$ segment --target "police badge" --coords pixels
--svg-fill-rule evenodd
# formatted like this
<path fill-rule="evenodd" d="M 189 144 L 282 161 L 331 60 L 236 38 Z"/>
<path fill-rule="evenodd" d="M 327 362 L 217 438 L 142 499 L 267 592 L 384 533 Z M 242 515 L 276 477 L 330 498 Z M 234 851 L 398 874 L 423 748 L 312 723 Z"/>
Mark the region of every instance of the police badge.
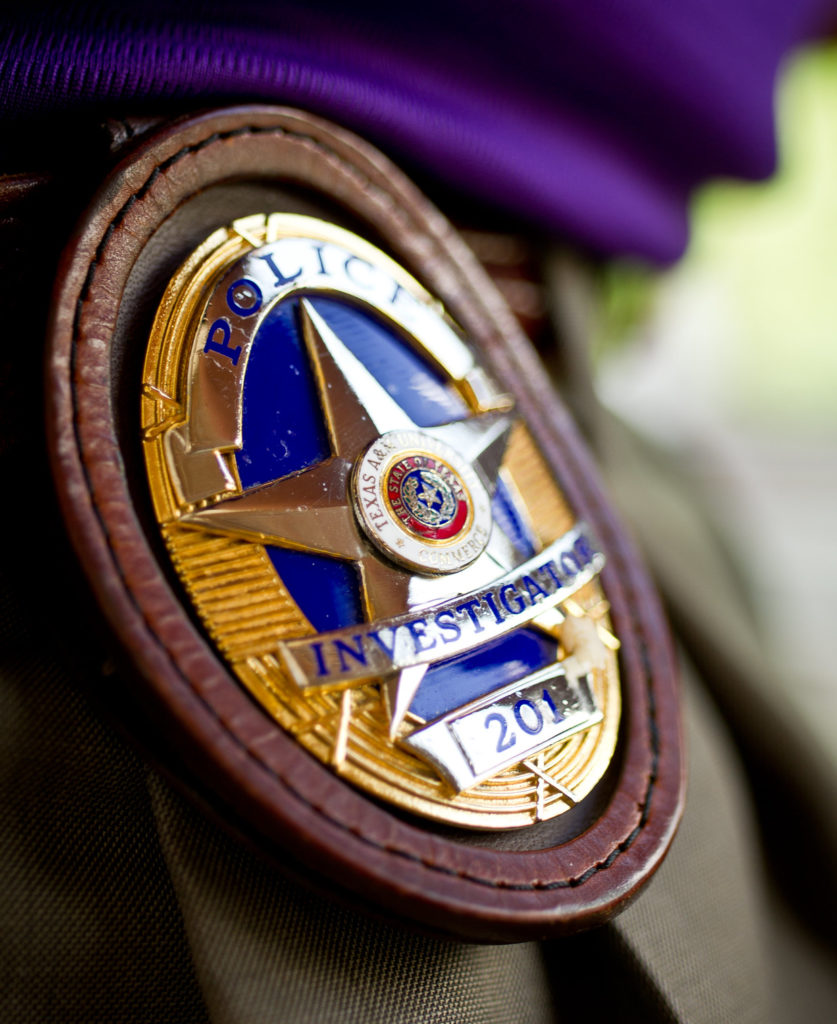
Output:
<path fill-rule="evenodd" d="M 378 153 L 307 114 L 258 108 L 216 113 L 167 126 L 128 155 L 103 191 L 69 252 L 53 325 L 53 449 L 66 516 L 104 608 L 129 651 L 190 784 L 269 851 L 367 902 L 452 934 L 502 940 L 577 928 L 611 914 L 648 876 L 664 853 L 679 812 L 682 785 L 670 658 L 653 595 L 605 505 L 563 410 L 554 402 L 516 325 L 473 260 L 442 219 Z"/>
<path fill-rule="evenodd" d="M 244 218 L 216 231 L 174 277 L 156 319 L 144 375 L 143 412 L 144 443 L 155 507 L 172 560 L 207 630 L 239 679 L 301 744 L 347 779 L 398 806 L 445 821 L 492 829 L 527 825 L 562 812 L 586 796 L 602 776 L 614 749 L 619 717 L 618 671 L 603 593 L 595 580 L 605 561 L 586 525 L 576 523 L 509 397 L 491 380 L 439 303 L 390 258 L 353 234 L 314 218 L 277 213 Z"/>

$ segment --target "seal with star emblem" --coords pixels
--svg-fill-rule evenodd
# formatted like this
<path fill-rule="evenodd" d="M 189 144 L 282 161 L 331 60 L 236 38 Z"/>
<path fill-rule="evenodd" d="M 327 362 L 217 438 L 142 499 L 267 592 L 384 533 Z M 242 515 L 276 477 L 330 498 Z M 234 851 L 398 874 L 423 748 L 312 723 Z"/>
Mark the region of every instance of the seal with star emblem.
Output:
<path fill-rule="evenodd" d="M 354 784 L 414 813 L 474 828 L 513 828 L 558 815 L 585 798 L 606 771 L 615 747 L 620 708 L 616 642 L 597 577 L 606 560 L 587 524 L 575 521 L 511 400 L 478 362 L 464 335 L 436 300 L 385 253 L 341 227 L 299 214 L 252 215 L 217 231 L 180 267 L 160 304 L 146 361 L 143 405 L 144 449 L 155 510 L 173 563 L 208 633 L 243 684 L 306 749 Z"/>

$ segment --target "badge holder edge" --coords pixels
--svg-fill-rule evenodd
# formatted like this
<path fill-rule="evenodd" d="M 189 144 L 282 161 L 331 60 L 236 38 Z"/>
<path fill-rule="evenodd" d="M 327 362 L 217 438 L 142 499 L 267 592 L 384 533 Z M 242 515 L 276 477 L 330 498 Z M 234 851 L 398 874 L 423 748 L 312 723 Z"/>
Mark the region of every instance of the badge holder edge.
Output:
<path fill-rule="evenodd" d="M 253 819 L 266 814 L 268 842 L 309 851 L 318 869 L 378 906 L 389 903 L 402 916 L 461 937 L 501 941 L 566 933 L 605 919 L 634 894 L 660 862 L 680 815 L 683 782 L 672 654 L 659 607 L 636 556 L 602 498 L 594 473 L 579 450 L 574 428 L 538 370 L 536 358 L 476 262 L 441 217 L 381 155 L 347 133 L 309 115 L 273 108 L 238 108 L 185 119 L 163 128 L 118 166 L 79 229 L 63 260 L 50 331 L 48 414 L 52 452 L 62 506 L 77 549 L 108 618 L 169 716 L 176 735 L 189 737 L 198 763 L 211 768 L 230 804 L 245 793 Z M 594 507 L 596 527 L 611 559 L 603 578 L 619 633 L 633 638 L 622 651 L 623 702 L 627 713 L 621 779 L 605 816 L 582 836 L 555 849 L 515 855 L 466 848 L 434 836 L 415 843 L 417 830 L 363 800 L 321 769 L 304 783 L 309 791 L 327 791 L 324 806 L 284 807 L 295 772 L 310 775 L 291 739 L 276 736 L 252 758 L 264 729 L 259 714 L 241 717 L 233 735 L 221 719 L 242 714 L 241 701 L 229 697 L 229 675 L 185 617 L 166 632 L 150 625 L 149 618 L 173 612 L 172 597 L 147 549 L 120 480 L 119 450 L 107 401 L 96 411 L 76 406 L 77 391 L 96 389 L 108 375 L 100 353 L 113 312 L 91 305 L 91 292 L 108 250 L 138 203 L 147 198 L 178 152 L 194 164 L 176 185 L 182 189 L 252 168 L 253 152 L 224 144 L 248 138 L 244 126 L 258 129 L 249 136 L 263 145 L 304 132 L 294 159 L 310 162 L 325 147 L 323 173 L 345 162 L 341 188 L 350 191 L 361 173 L 368 189 L 365 216 L 376 229 L 392 224 L 392 205 L 408 210 L 412 231 L 390 239 L 411 271 L 426 256 L 429 238 L 434 259 L 422 264 L 422 282 L 441 295 L 467 331 L 473 323 L 491 367 L 503 382 L 511 381 L 529 425 L 573 506 Z M 264 758 L 293 767 L 266 785 Z M 207 717 L 205 700 L 213 689 L 225 699 Z M 354 804 L 355 823 L 346 827 L 345 803 Z M 91 493 L 108 509 L 106 521 L 91 500 Z M 335 782 L 343 809 L 334 816 Z M 288 156 L 274 153 L 269 173 Z M 72 347 L 78 333 L 84 352 Z M 605 818 L 612 835 L 601 836 Z M 539 421 L 531 412 L 550 412 Z"/>

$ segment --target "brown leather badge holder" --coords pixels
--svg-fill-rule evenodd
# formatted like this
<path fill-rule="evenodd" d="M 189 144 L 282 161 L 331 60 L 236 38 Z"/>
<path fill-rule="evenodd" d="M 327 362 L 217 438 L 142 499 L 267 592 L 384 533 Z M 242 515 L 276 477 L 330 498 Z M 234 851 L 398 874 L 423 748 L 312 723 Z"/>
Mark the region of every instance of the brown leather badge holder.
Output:
<path fill-rule="evenodd" d="M 252 106 L 212 112 L 163 125 L 128 149 L 84 216 L 62 260 L 50 328 L 48 415 L 55 478 L 69 532 L 103 611 L 133 665 L 132 682 L 200 800 L 277 862 L 343 900 L 455 938 L 501 942 L 564 934 L 605 921 L 635 896 L 665 856 L 682 807 L 683 781 L 673 656 L 654 590 L 603 496 L 595 470 L 522 331 L 476 260 L 444 219 L 384 157 L 349 133 L 298 111 Z"/>

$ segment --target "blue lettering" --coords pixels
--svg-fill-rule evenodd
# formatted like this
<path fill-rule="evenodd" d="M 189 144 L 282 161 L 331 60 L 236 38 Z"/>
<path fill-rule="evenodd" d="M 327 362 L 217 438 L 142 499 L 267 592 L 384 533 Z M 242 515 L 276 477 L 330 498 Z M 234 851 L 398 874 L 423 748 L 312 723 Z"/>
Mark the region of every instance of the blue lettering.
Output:
<path fill-rule="evenodd" d="M 327 275 L 328 273 L 325 266 L 323 258 L 323 253 L 324 245 L 320 244 L 312 247 L 317 254 L 319 269 L 319 273 L 322 275 Z"/>
<path fill-rule="evenodd" d="M 461 629 L 455 620 L 452 612 L 448 611 L 436 613 L 435 620 L 436 625 L 443 631 L 452 633 L 452 636 L 442 636 L 443 643 L 452 643 L 459 639 L 461 635 Z"/>
<path fill-rule="evenodd" d="M 480 606 L 482 602 L 482 598 L 474 598 L 454 608 L 457 613 L 465 611 L 468 615 L 474 627 L 474 631 L 478 633 L 485 630 L 474 610 Z"/>
<path fill-rule="evenodd" d="M 546 572 L 553 582 L 558 590 L 565 586 L 563 579 L 558 575 L 556 567 L 553 561 L 552 560 L 540 567 L 538 571 L 542 574 Z"/>
<path fill-rule="evenodd" d="M 275 277 L 274 285 L 278 287 L 288 285 L 301 275 L 302 269 L 298 269 L 295 273 L 289 276 L 282 274 L 275 262 L 273 254 L 269 252 L 258 257 L 266 263 Z M 320 264 L 322 268 L 322 258 L 320 258 Z"/>
<path fill-rule="evenodd" d="M 594 553 L 586 537 L 582 536 L 575 543 L 573 550 L 580 564 L 584 566 L 588 565 L 593 559 Z"/>
<path fill-rule="evenodd" d="M 349 269 L 353 264 L 358 263 L 363 265 L 371 270 L 375 269 L 368 262 L 354 255 L 350 255 L 346 260 L 344 264 L 344 270 L 347 277 L 361 287 L 369 287 L 370 283 L 368 278 L 366 282 L 357 279 L 353 273 Z"/>
<path fill-rule="evenodd" d="M 504 619 L 496 604 L 494 594 L 490 592 L 486 592 L 483 596 L 484 601 L 488 606 L 494 616 L 495 621 L 499 624 L 503 623 Z"/>
<path fill-rule="evenodd" d="M 499 594 L 500 602 L 511 615 L 520 614 L 526 606 L 526 601 L 524 595 L 519 594 L 516 589 L 514 584 L 509 583 L 500 588 Z M 512 608 L 508 594 L 512 594 L 516 600 L 516 605 Z"/>
<path fill-rule="evenodd" d="M 383 651 L 386 654 L 390 657 L 393 657 L 395 644 L 395 629 L 390 630 L 392 637 L 391 644 L 387 644 L 383 639 L 378 630 L 370 630 L 367 635 L 373 639 Z"/>
<path fill-rule="evenodd" d="M 231 311 L 241 317 L 247 317 L 257 312 L 261 307 L 263 299 L 261 290 L 255 282 L 247 278 L 236 280 L 228 289 L 226 298 L 228 307 Z M 250 299 L 250 304 L 245 306 L 241 304 L 240 299 Z"/>
<path fill-rule="evenodd" d="M 352 647 L 348 644 L 338 639 L 333 642 L 338 655 L 340 663 L 340 668 L 342 672 L 350 671 L 350 667 L 347 663 L 346 659 L 346 655 L 350 656 L 362 665 L 366 666 L 366 655 L 363 649 L 362 638 L 360 635 L 356 635 L 352 638 L 355 643 L 356 647 Z"/>
<path fill-rule="evenodd" d="M 417 619 L 405 624 L 413 639 L 414 651 L 417 654 L 431 649 L 437 645 L 435 639 L 429 639 L 426 635 L 426 620 L 422 619 Z"/>
<path fill-rule="evenodd" d="M 579 572 L 581 567 L 576 559 L 570 554 L 566 552 L 561 555 L 560 562 L 561 569 L 570 576 L 574 576 Z"/>
<path fill-rule="evenodd" d="M 527 733 L 531 735 L 536 735 L 543 729 L 543 717 L 538 707 L 530 700 L 524 698 L 516 702 L 513 709 L 515 719 L 520 727 Z M 524 708 L 530 712 L 530 721 L 527 721 L 524 715 Z"/>
<path fill-rule="evenodd" d="M 322 676 L 330 674 L 330 673 L 325 663 L 322 650 L 322 643 L 318 642 L 314 642 L 310 646 L 314 653 L 316 658 L 318 670 L 318 675 Z"/>
<path fill-rule="evenodd" d="M 524 575 L 522 578 L 522 582 L 528 592 L 533 604 L 538 598 L 547 596 L 547 592 L 529 575 Z"/>
<path fill-rule="evenodd" d="M 241 350 L 240 346 L 232 347 L 228 345 L 231 334 L 230 324 L 224 318 L 219 318 L 210 326 L 208 337 L 204 347 L 204 353 L 216 352 L 230 359 L 233 365 L 237 365 L 238 360 Z M 215 335 L 220 332 L 222 338 L 220 342 L 215 340 Z"/>

